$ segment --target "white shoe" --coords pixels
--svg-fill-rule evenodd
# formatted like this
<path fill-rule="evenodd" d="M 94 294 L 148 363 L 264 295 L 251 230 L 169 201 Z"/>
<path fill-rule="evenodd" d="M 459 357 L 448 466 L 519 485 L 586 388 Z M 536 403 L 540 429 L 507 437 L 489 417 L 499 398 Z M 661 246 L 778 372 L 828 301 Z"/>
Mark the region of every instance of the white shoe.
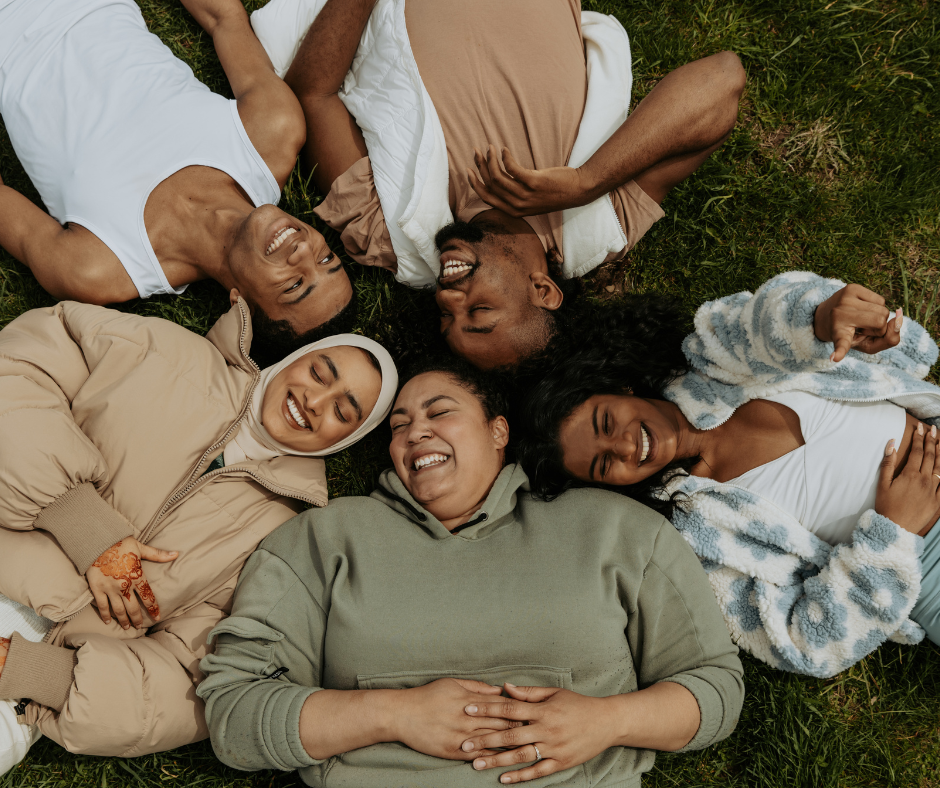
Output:
<path fill-rule="evenodd" d="M 23 760 L 31 746 L 41 737 L 38 726 L 25 724 L 18 722 L 15 709 L 16 703 L 11 700 L 0 700 L 0 778 Z"/>

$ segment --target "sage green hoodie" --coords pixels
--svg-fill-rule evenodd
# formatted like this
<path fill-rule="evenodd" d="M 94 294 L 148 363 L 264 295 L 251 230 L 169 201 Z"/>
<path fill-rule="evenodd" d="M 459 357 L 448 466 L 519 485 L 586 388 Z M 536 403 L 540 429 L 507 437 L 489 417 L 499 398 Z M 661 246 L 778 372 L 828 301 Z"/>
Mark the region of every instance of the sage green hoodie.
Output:
<path fill-rule="evenodd" d="M 238 769 L 297 769 L 309 786 L 466 788 L 498 785 L 499 770 L 475 771 L 469 763 L 427 756 L 398 743 L 378 744 L 322 760 L 309 757 L 299 739 L 299 716 L 305 698 L 319 689 L 410 688 L 448 676 L 562 688 L 597 697 L 633 691 L 667 679 L 690 689 L 701 709 L 701 727 L 686 749 L 700 749 L 731 734 L 743 702 L 742 668 L 703 569 L 685 541 L 663 517 L 623 496 L 599 490 L 570 490 L 549 504 L 531 498 L 521 466 L 504 467 L 483 505 L 466 526 L 453 534 L 413 499 L 393 471 L 386 471 L 372 496 L 335 499 L 326 509 L 304 512 L 277 529 L 248 561 L 238 584 L 231 616 L 212 631 L 218 645 L 200 664 L 207 677 L 200 687 L 214 748 L 220 760 Z M 635 786 L 654 763 L 655 752 L 614 746 L 584 764 L 532 782 L 530 786 Z M 280 667 L 289 669 L 276 678 L 267 677 Z"/>

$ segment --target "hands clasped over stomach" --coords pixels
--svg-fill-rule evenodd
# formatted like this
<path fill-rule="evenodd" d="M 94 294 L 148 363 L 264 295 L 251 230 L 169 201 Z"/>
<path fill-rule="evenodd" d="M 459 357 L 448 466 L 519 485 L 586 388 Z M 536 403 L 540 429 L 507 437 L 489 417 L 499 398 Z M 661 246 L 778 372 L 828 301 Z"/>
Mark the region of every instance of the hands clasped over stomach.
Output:
<path fill-rule="evenodd" d="M 919 423 L 912 437 L 910 452 L 902 470 L 897 475 L 898 455 L 894 440 L 888 442 L 882 463 L 878 483 L 875 510 L 908 531 L 924 535 L 929 531 L 940 515 L 940 455 L 937 428 Z"/>
<path fill-rule="evenodd" d="M 533 764 L 527 768 L 505 773 L 499 779 L 504 784 L 528 781 L 584 763 L 609 747 L 609 730 L 598 707 L 602 700 L 558 688 L 518 687 L 507 683 L 501 688 L 470 680 L 442 679 L 409 691 L 409 700 L 399 721 L 400 741 L 411 748 L 429 755 L 457 760 L 471 760 L 477 770 Z M 503 688 L 509 697 L 502 697 Z"/>

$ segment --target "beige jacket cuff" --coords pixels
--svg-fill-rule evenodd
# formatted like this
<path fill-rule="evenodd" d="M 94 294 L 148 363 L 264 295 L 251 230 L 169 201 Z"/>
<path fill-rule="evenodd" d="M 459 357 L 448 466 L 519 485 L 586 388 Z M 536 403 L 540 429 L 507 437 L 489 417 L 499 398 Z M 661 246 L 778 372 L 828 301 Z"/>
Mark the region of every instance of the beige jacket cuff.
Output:
<path fill-rule="evenodd" d="M 0 699 L 29 699 L 58 711 L 64 709 L 74 678 L 74 672 L 78 654 L 73 650 L 40 642 L 35 644 L 15 632 L 11 639 L 8 656 L 0 674 Z"/>
<path fill-rule="evenodd" d="M 78 485 L 57 498 L 48 506 L 44 508 L 34 523 L 34 527 L 48 532 L 55 537 L 62 549 L 74 564 L 80 573 L 84 574 L 97 558 L 110 547 L 133 534 L 133 529 L 127 520 L 101 498 L 93 484 L 87 482 Z"/>

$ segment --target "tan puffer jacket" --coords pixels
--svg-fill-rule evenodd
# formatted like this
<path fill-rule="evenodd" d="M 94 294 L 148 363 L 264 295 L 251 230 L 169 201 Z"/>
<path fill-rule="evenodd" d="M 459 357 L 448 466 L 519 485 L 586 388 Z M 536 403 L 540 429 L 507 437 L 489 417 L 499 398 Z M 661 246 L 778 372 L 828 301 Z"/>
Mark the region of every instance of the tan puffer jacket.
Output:
<path fill-rule="evenodd" d="M 204 338 L 170 322 L 72 302 L 23 314 L 0 332 L 0 592 L 58 622 L 45 643 L 33 644 L 15 635 L 0 681 L 0 698 L 32 698 L 24 717 L 72 752 L 128 757 L 168 749 L 206 737 L 202 702 L 194 695 L 207 633 L 228 611 L 241 566 L 262 539 L 307 504 L 323 507 L 327 501 L 325 466 L 321 459 L 290 457 L 235 465 L 203 475 L 207 466 L 239 428 L 260 373 L 247 354 L 252 332 L 246 304 L 240 300 Z M 115 621 L 105 626 L 93 605 L 83 573 L 104 550 L 129 534 L 154 546 L 181 553 L 172 563 L 144 562 L 144 570 L 161 608 L 162 620 L 154 627 L 144 611 L 144 628 L 125 632 Z"/>

